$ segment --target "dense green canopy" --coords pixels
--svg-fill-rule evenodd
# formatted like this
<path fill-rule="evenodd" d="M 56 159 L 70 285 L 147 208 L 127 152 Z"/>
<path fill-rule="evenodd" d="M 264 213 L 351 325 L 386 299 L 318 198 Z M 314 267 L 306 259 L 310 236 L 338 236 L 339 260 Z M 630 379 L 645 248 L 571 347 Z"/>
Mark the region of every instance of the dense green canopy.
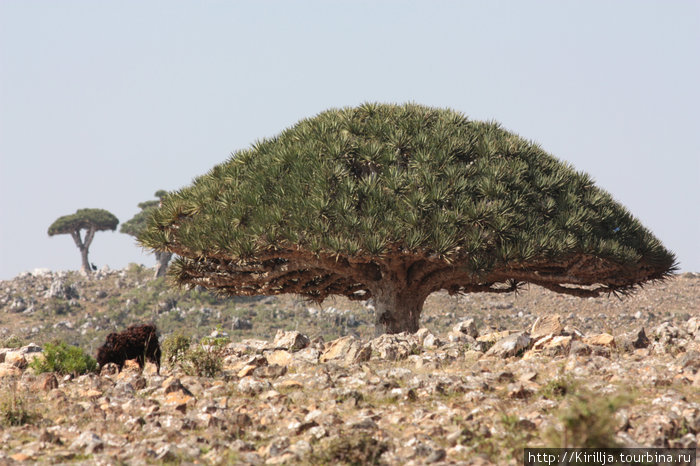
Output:
<path fill-rule="evenodd" d="M 121 232 L 138 238 L 146 229 L 150 218 L 153 213 L 159 206 L 163 197 L 167 196 L 167 192 L 163 190 L 158 190 L 154 195 L 160 199 L 147 201 L 137 204 L 141 210 L 132 218 L 121 225 L 120 230 Z M 155 272 L 155 278 L 160 277 L 165 275 L 168 264 L 173 254 L 169 252 L 155 251 L 155 254 L 157 262 Z"/>
<path fill-rule="evenodd" d="M 361 300 L 378 294 L 386 281 L 401 282 L 403 288 L 427 294 L 440 289 L 456 292 L 483 291 L 513 291 L 522 282 L 535 283 L 557 291 L 582 296 L 595 296 L 603 292 L 625 292 L 646 281 L 664 278 L 674 270 L 675 258 L 640 222 L 603 190 L 596 187 L 591 178 L 545 152 L 540 146 L 503 129 L 495 122 L 471 121 L 459 112 L 416 105 L 365 104 L 355 108 L 333 109 L 302 121 L 273 138 L 259 141 L 195 180 L 192 185 L 166 197 L 161 208 L 156 210 L 141 240 L 148 247 L 181 255 L 173 271 L 179 283 L 203 285 L 233 294 L 271 294 L 293 292 L 318 300 L 335 293 Z"/>
<path fill-rule="evenodd" d="M 95 209 L 87 208 L 77 210 L 76 213 L 60 217 L 52 223 L 48 230 L 49 236 L 60 234 L 70 234 L 76 231 L 93 229 L 96 231 L 115 230 L 119 222 L 117 218 L 108 211 L 101 209 Z"/>
<path fill-rule="evenodd" d="M 160 190 L 155 193 L 155 196 L 159 198 L 158 200 L 151 200 L 139 203 L 138 206 L 141 210 L 134 217 L 127 221 L 122 223 L 120 227 L 120 232 L 136 237 L 137 237 L 146 229 L 148 221 L 154 210 L 158 208 L 162 198 L 168 193 L 164 190 Z"/>

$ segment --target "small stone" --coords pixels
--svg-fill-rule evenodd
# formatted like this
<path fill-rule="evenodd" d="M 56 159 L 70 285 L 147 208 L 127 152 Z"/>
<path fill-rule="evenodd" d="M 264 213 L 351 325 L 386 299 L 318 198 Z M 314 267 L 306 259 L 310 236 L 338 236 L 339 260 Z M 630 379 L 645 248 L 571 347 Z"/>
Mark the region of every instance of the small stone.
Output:
<path fill-rule="evenodd" d="M 289 365 L 292 360 L 292 355 L 289 351 L 283 350 L 277 350 L 265 356 L 269 364 L 275 364 L 283 366 Z"/>
<path fill-rule="evenodd" d="M 243 393 L 249 395 L 256 395 L 261 393 L 271 388 L 271 384 L 266 381 L 260 381 L 256 380 L 252 377 L 248 376 L 241 379 L 238 384 L 238 389 Z"/>
<path fill-rule="evenodd" d="M 86 454 L 91 454 L 98 451 L 102 450 L 104 446 L 104 443 L 100 437 L 94 433 L 89 431 L 86 431 L 79 435 L 73 442 L 70 446 L 70 449 L 84 449 Z"/>
<path fill-rule="evenodd" d="M 627 333 L 617 338 L 616 345 L 622 349 L 631 352 L 637 349 L 647 348 L 650 344 L 650 341 L 645 332 L 645 329 L 643 327 Z"/>
<path fill-rule="evenodd" d="M 569 353 L 571 345 L 572 340 L 572 336 L 554 336 L 551 341 L 544 345 L 543 350 L 546 355 L 550 356 L 565 355 Z"/>
<path fill-rule="evenodd" d="M 310 342 L 308 336 L 304 335 L 297 331 L 287 331 L 279 330 L 276 335 L 273 344 L 275 348 L 279 348 L 294 352 L 302 349 L 308 346 Z"/>
<path fill-rule="evenodd" d="M 59 436 L 52 432 L 44 428 L 41 432 L 39 436 L 39 440 L 40 442 L 51 443 L 59 445 L 63 444 L 62 443 Z"/>
<path fill-rule="evenodd" d="M 446 452 L 444 449 L 440 448 L 441 449 L 435 449 L 426 457 L 425 462 L 428 464 L 436 463 L 444 460 L 446 456 Z"/>
<path fill-rule="evenodd" d="M 10 351 L 5 354 L 5 358 L 4 363 L 13 365 L 19 369 L 24 369 L 27 367 L 28 363 L 24 355 L 19 351 Z"/>
<path fill-rule="evenodd" d="M 233 317 L 231 327 L 234 330 L 249 330 L 253 328 L 252 322 L 249 320 L 244 318 L 238 317 Z"/>
<path fill-rule="evenodd" d="M 303 384 L 300 382 L 296 380 L 286 380 L 282 382 L 276 386 L 280 388 L 293 389 L 299 389 L 303 388 Z"/>
<path fill-rule="evenodd" d="M 0 379 L 7 377 L 17 377 L 21 376 L 22 372 L 21 370 L 12 364 L 6 363 L 0 363 Z"/>
<path fill-rule="evenodd" d="M 533 391 L 525 387 L 521 382 L 517 384 L 513 384 L 509 385 L 508 390 L 508 397 L 512 399 L 524 399 L 530 397 L 533 393 Z"/>
<path fill-rule="evenodd" d="M 464 359 L 467 364 L 473 364 L 477 362 L 482 356 L 484 356 L 483 352 L 475 350 L 469 349 L 471 350 L 467 350 L 464 354 Z"/>
<path fill-rule="evenodd" d="M 700 352 L 693 350 L 691 350 L 686 352 L 679 355 L 679 363 L 681 368 L 690 368 L 694 370 L 700 370 Z"/>
<path fill-rule="evenodd" d="M 98 390 L 94 389 L 89 389 L 85 390 L 81 390 L 79 393 L 81 398 L 85 399 L 94 400 L 95 400 L 101 396 L 102 396 L 102 392 Z"/>
<path fill-rule="evenodd" d="M 270 364 L 272 365 L 262 366 L 257 368 L 253 371 L 253 375 L 262 378 L 276 378 L 285 375 L 287 371 L 287 367 L 276 364 Z"/>
<path fill-rule="evenodd" d="M 493 343 L 506 337 L 512 333 L 508 330 L 500 332 L 492 332 L 475 338 L 477 342 Z"/>
<path fill-rule="evenodd" d="M 29 343 L 29 344 L 22 347 L 18 351 L 22 354 L 28 355 L 26 354 L 40 353 L 43 351 L 42 347 L 41 347 L 34 343 Z"/>
<path fill-rule="evenodd" d="M 443 345 L 440 339 L 433 334 L 432 333 L 428 333 L 423 340 L 423 344 L 422 344 L 424 348 L 437 348 Z"/>
<path fill-rule="evenodd" d="M 119 368 L 117 364 L 113 363 L 110 362 L 101 367 L 100 371 L 100 375 L 103 376 L 113 376 L 119 373 Z"/>
<path fill-rule="evenodd" d="M 300 362 L 307 363 L 316 364 L 318 363 L 322 353 L 317 349 L 312 347 L 308 347 L 294 353 L 294 358 L 295 362 Z"/>
<path fill-rule="evenodd" d="M 452 332 L 465 334 L 474 338 L 478 338 L 478 332 L 475 321 L 475 320 L 471 318 L 459 322 L 452 328 Z"/>
<path fill-rule="evenodd" d="M 348 421 L 346 424 L 352 429 L 365 430 L 372 430 L 377 429 L 377 425 L 370 417 L 366 417 L 361 419 L 352 421 Z"/>
<path fill-rule="evenodd" d="M 600 334 L 587 337 L 584 337 L 583 342 L 589 345 L 610 346 L 615 346 L 615 340 L 613 336 L 607 333 L 602 333 L 604 334 Z"/>
<path fill-rule="evenodd" d="M 499 340 L 486 352 L 486 356 L 496 356 L 504 358 L 515 356 L 527 349 L 531 341 L 529 335 L 526 333 L 515 333 Z"/>
<path fill-rule="evenodd" d="M 530 335 L 533 340 L 548 335 L 556 336 L 561 334 L 564 329 L 563 325 L 561 323 L 559 315 L 554 314 L 554 315 L 541 316 L 536 319 L 532 326 Z"/>
<path fill-rule="evenodd" d="M 255 365 L 247 365 L 238 371 L 237 375 L 239 378 L 243 378 L 252 375 L 254 371 L 259 367 Z"/>
<path fill-rule="evenodd" d="M 320 357 L 320 362 L 337 361 L 342 361 L 349 364 L 357 363 L 369 360 L 371 354 L 371 350 L 367 345 L 363 345 L 359 340 L 354 337 L 349 335 L 335 340 L 329 343 L 327 347 Z"/>
<path fill-rule="evenodd" d="M 569 354 L 577 356 L 589 356 L 592 352 L 591 347 L 579 340 L 573 340 L 570 345 Z"/>
<path fill-rule="evenodd" d="M 327 430 L 322 426 L 316 426 L 309 429 L 308 434 L 313 438 L 317 440 L 318 440 L 328 435 Z"/>
<path fill-rule="evenodd" d="M 187 410 L 187 403 L 194 399 L 192 396 L 186 394 L 182 391 L 169 392 L 165 400 L 165 405 L 172 407 L 176 410 L 185 413 Z"/>
<path fill-rule="evenodd" d="M 186 395 L 193 396 L 192 392 L 184 386 L 181 382 L 179 378 L 174 377 L 170 377 L 163 381 L 162 386 L 164 390 L 164 394 L 169 394 L 175 392 L 181 392 Z"/>

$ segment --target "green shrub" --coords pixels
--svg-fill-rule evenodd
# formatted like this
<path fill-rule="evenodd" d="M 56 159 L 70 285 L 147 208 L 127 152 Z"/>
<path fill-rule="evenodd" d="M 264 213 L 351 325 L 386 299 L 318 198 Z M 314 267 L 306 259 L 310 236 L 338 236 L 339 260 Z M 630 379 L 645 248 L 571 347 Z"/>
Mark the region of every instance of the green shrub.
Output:
<path fill-rule="evenodd" d="M 185 355 L 182 367 L 186 374 L 207 377 L 213 377 L 220 373 L 223 367 L 224 347 L 228 340 L 211 342 L 206 344 L 204 340 L 189 349 Z"/>
<path fill-rule="evenodd" d="M 539 394 L 543 397 L 551 400 L 560 399 L 570 393 L 576 391 L 577 385 L 573 379 L 569 376 L 560 376 L 550 380 L 543 386 L 539 390 Z"/>
<path fill-rule="evenodd" d="M 16 380 L 13 385 L 9 390 L 5 391 L 0 399 L 0 424 L 8 426 L 17 426 L 26 424 L 31 422 L 39 416 L 28 409 L 29 404 L 24 397 L 17 394 Z"/>
<path fill-rule="evenodd" d="M 608 396 L 582 389 L 577 389 L 576 392 L 569 392 L 562 401 L 561 407 L 556 417 L 561 428 L 550 428 L 544 435 L 546 447 L 561 448 L 614 448 L 619 446 L 615 438 L 619 423 L 615 415 L 620 408 L 628 404 L 630 397 L 620 394 Z"/>
<path fill-rule="evenodd" d="M 190 338 L 178 332 L 171 335 L 163 340 L 162 347 L 163 355 L 165 359 L 170 365 L 174 365 L 177 363 L 182 363 L 185 359 L 190 346 Z"/>
<path fill-rule="evenodd" d="M 0 348 L 18 348 L 24 346 L 25 343 L 23 339 L 14 335 L 12 335 L 4 340 L 0 340 Z"/>
<path fill-rule="evenodd" d="M 380 456 L 389 449 L 387 442 L 381 442 L 375 439 L 368 433 L 361 432 L 358 433 L 339 437 L 321 444 L 308 459 L 309 464 L 335 465 L 340 464 L 361 466 L 362 465 L 376 465 L 380 464 Z"/>
<path fill-rule="evenodd" d="M 96 360 L 77 346 L 67 345 L 65 342 L 60 341 L 53 343 L 48 343 L 44 346 L 43 357 L 36 357 L 30 364 L 36 373 L 49 372 L 56 372 L 62 374 L 72 374 L 76 375 L 91 372 L 95 372 L 97 368 Z"/>

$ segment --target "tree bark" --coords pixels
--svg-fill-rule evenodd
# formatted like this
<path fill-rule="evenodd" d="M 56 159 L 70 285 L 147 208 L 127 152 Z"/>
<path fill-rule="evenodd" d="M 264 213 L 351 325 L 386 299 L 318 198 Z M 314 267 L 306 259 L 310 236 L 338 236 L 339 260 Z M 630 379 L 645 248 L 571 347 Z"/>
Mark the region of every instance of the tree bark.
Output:
<path fill-rule="evenodd" d="M 80 230 L 76 230 L 70 233 L 81 254 L 82 265 L 81 268 L 81 272 L 87 275 L 91 275 L 92 269 L 88 259 L 89 246 L 94 236 L 94 230 L 90 229 L 86 235 L 85 241 L 81 240 Z"/>
<path fill-rule="evenodd" d="M 373 298 L 375 302 L 375 334 L 378 336 L 385 333 L 393 334 L 403 332 L 414 333 L 419 329 L 420 323 L 420 316 L 424 302 L 427 296 L 419 290 L 412 290 L 400 287 L 391 282 L 385 283 L 383 288 L 373 291 Z"/>
<path fill-rule="evenodd" d="M 155 254 L 157 262 L 155 271 L 154 278 L 158 278 L 166 275 L 167 267 L 168 267 L 168 263 L 172 256 L 172 253 L 156 251 Z"/>

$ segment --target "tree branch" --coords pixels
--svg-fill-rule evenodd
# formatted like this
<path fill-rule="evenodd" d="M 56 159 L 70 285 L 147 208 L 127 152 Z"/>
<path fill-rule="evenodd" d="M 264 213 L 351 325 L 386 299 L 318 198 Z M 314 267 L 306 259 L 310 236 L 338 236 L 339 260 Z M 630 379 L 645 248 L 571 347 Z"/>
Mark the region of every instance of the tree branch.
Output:
<path fill-rule="evenodd" d="M 91 226 L 88 230 L 85 236 L 84 245 L 84 246 L 88 250 L 94 237 L 96 231 L 96 227 L 95 226 Z"/>
<path fill-rule="evenodd" d="M 84 245 L 80 235 L 80 230 L 75 230 L 70 232 L 71 236 L 73 239 L 77 247 L 82 251 Z"/>

